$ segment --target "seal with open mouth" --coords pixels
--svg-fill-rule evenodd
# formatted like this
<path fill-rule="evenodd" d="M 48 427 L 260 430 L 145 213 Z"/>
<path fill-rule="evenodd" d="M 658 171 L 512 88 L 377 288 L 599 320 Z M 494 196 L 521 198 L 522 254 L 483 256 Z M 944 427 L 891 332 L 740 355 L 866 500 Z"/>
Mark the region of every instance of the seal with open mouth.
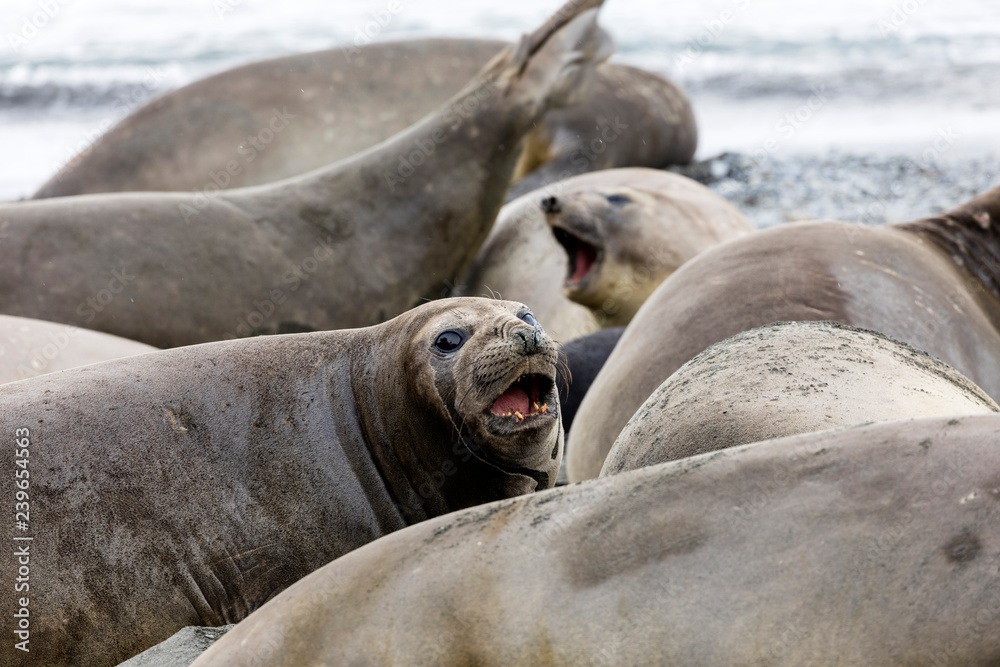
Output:
<path fill-rule="evenodd" d="M 728 201 L 694 180 L 673 173 L 644 169 L 628 169 L 601 179 L 598 174 L 567 183 L 562 192 L 542 197 L 539 204 L 555 239 L 564 250 L 568 261 L 568 271 L 564 283 L 564 294 L 573 301 L 591 309 L 604 326 L 625 326 L 659 284 L 689 260 L 709 247 L 754 231 L 754 226 Z"/>
<path fill-rule="evenodd" d="M 567 448 L 567 466 L 571 482 L 598 476 L 613 442 L 641 405 L 671 374 L 710 345 L 738 333 L 779 321 L 828 320 L 877 331 L 940 359 L 971 380 L 996 401 L 1000 395 L 1000 187 L 996 187 L 949 212 L 920 220 L 877 227 L 837 222 L 798 223 L 764 230 L 709 249 L 682 267 L 656 290 L 629 326 L 581 404 Z"/>
<path fill-rule="evenodd" d="M 555 339 L 564 342 L 593 332 L 604 326 L 625 325 L 656 286 L 686 261 L 711 246 L 751 232 L 755 229 L 730 203 L 697 182 L 676 174 L 644 168 L 604 170 L 569 178 L 523 196 L 505 206 L 471 266 L 456 288 L 457 294 L 481 296 L 492 292 L 528 305 Z"/>
<path fill-rule="evenodd" d="M 7 424 L 31 467 L 24 491 L 30 498 L 30 571 L 53 574 L 39 587 L 31 579 L 31 655 L 41 664 L 116 664 L 191 625 L 217 626 L 241 620 L 287 586 L 330 561 L 381 536 L 433 516 L 554 486 L 561 458 L 563 436 L 555 384 L 557 349 L 523 304 L 470 298 L 434 301 L 370 328 L 264 337 L 186 347 L 101 363 L 0 386 L 0 423 Z M 0 472 L 12 480 L 25 479 L 13 453 L 0 462 Z M 23 595 L 8 585 L 0 602 L 11 610 Z M 16 488 L 13 481 L 0 499 L 14 508 Z"/>

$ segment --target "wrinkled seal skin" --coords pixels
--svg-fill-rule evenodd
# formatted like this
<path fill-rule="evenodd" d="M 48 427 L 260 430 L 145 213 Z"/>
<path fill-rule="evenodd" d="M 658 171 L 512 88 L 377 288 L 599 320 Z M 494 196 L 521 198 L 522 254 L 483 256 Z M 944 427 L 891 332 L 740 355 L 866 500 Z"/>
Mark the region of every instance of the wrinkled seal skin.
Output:
<path fill-rule="evenodd" d="M 596 23 L 598 2 L 592 0 L 564 10 L 518 44 L 503 51 L 452 101 L 408 130 L 355 157 L 297 178 L 265 186 L 225 191 L 207 199 L 200 193 L 133 193 L 90 195 L 0 205 L 0 217 L 10 221 L 0 266 L 0 312 L 83 325 L 164 348 L 246 335 L 369 326 L 390 318 L 441 292 L 466 270 L 500 210 L 517 158 L 520 139 L 550 107 L 572 103 L 589 89 L 595 65 L 610 54 L 611 42 Z M 401 168 L 402 159 L 425 150 L 425 162 L 409 170 Z"/>
<path fill-rule="evenodd" d="M 762 231 L 711 249 L 692 260 L 663 283 L 638 312 L 581 404 L 567 448 L 567 467 L 571 482 L 598 475 L 610 448 L 628 420 L 662 382 L 706 347 L 737 333 L 779 321 L 834 321 L 880 332 L 944 361 L 979 386 L 996 401 L 1000 395 L 1000 248 L 1000 188 L 996 188 L 946 214 L 916 222 L 875 227 L 829 222 L 798 224 Z"/>
<path fill-rule="evenodd" d="M 753 442 L 859 424 L 940 415 L 1000 413 L 1000 407 L 978 387 L 954 369 L 906 345 L 876 333 L 830 322 L 795 322 L 769 326 L 742 333 L 711 346 L 672 374 L 643 404 L 622 431 L 608 455 L 600 475 L 604 476 Z"/>
<path fill-rule="evenodd" d="M 153 351 L 154 347 L 140 343 L 75 327 L 32 319 L 0 315 L 0 384 L 11 382 L 70 368 Z"/>
<path fill-rule="evenodd" d="M 750 233 L 755 229 L 730 203 L 701 184 L 677 174 L 644 168 L 606 170 L 572 177 L 523 196 L 503 207 L 493 228 L 456 291 L 462 295 L 480 296 L 494 292 L 501 296 L 527 303 L 555 339 L 565 342 L 607 326 L 625 326 L 654 288 L 686 261 L 715 244 Z M 557 226 L 599 248 L 599 260 L 584 282 L 569 288 L 567 281 L 570 270 L 566 251 L 552 233 Z"/>
<path fill-rule="evenodd" d="M 126 191 L 200 191 L 213 183 L 225 189 L 260 185 L 295 176 L 347 158 L 377 144 L 424 118 L 456 93 L 506 44 L 492 39 L 421 39 L 377 43 L 357 49 L 332 49 L 257 62 L 214 75 L 157 98 L 122 120 L 39 189 L 34 198 Z M 527 136 L 515 179 L 534 171 L 515 188 L 518 193 L 585 171 L 628 166 L 660 167 L 689 162 L 696 149 L 697 131 L 688 96 L 675 85 L 651 73 L 618 63 L 598 66 L 594 91 L 577 107 L 548 113 Z M 261 143 L 260 132 L 281 128 L 268 143 Z M 237 162 L 236 174 L 225 170 L 230 160 Z"/>
<path fill-rule="evenodd" d="M 477 299 L 451 299 L 430 303 L 376 327 L 220 342 L 165 351 L 64 371 L 0 387 L 0 418 L 13 444 L 16 429 L 29 429 L 30 567 L 31 643 L 30 664 L 113 665 L 162 641 L 187 625 L 216 626 L 239 621 L 284 588 L 328 562 L 387 533 L 436 515 L 554 485 L 560 460 L 562 436 L 554 384 L 546 399 L 549 412 L 519 421 L 490 412 L 495 399 L 516 379 L 531 372 L 555 380 L 556 347 L 542 331 L 520 319 L 527 310 L 522 304 Z M 443 329 L 466 333 L 465 345 L 446 355 L 432 347 Z M 0 468 L 11 481 L 1 499 L 14 509 L 15 457 L 13 449 Z M 6 585 L 0 603 L 12 611 L 20 594 Z M 14 578 L 12 557 L 3 568 Z"/>
<path fill-rule="evenodd" d="M 991 665 L 1000 662 L 1000 635 L 995 631 L 1000 603 L 1000 416 L 987 415 L 895 421 L 756 443 L 468 510 L 406 529 L 349 554 L 297 583 L 228 633 L 194 663 L 194 667 L 292 666 L 313 664 L 782 665 Z"/>

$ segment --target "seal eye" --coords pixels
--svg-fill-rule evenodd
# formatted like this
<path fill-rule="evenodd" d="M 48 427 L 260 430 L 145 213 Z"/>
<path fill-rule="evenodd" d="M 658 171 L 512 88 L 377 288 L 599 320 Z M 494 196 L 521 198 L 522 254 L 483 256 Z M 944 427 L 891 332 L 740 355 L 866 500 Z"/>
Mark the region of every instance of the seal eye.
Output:
<path fill-rule="evenodd" d="M 632 203 L 633 200 L 627 196 L 619 194 L 614 194 L 612 195 L 606 195 L 606 198 L 609 203 L 616 206 L 623 206 L 627 204 Z"/>
<path fill-rule="evenodd" d="M 462 332 L 454 330 L 449 330 L 439 334 L 434 343 L 434 347 L 438 350 L 444 352 L 453 352 L 462 346 L 465 341 L 465 337 Z"/>
<path fill-rule="evenodd" d="M 530 326 L 534 327 L 538 327 L 540 325 L 530 312 L 526 311 L 518 317 L 520 319 Z"/>

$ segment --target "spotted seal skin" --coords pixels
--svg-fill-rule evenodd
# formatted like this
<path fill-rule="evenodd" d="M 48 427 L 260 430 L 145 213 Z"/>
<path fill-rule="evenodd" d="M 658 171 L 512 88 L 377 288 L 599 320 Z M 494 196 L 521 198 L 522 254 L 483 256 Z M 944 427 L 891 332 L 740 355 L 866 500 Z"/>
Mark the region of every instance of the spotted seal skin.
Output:
<path fill-rule="evenodd" d="M 415 39 L 300 54 L 253 63 L 211 76 L 156 98 L 126 117 L 44 184 L 33 197 L 44 198 L 108 192 L 145 191 L 199 191 L 262 185 L 302 174 L 360 153 L 423 119 L 460 90 L 507 43 L 481 39 Z M 597 67 L 594 91 L 575 107 L 550 111 L 528 133 L 513 177 L 517 182 L 508 200 L 545 184 L 587 171 L 632 166 L 660 167 L 690 162 L 697 145 L 697 129 L 689 97 L 673 83 L 649 72 L 623 64 L 605 63 Z"/>
<path fill-rule="evenodd" d="M 238 622 L 286 587 L 335 558 L 402 527 L 459 509 L 554 486 L 560 462 L 563 438 L 554 383 L 557 348 L 522 304 L 481 299 L 448 299 L 426 304 L 386 323 L 369 328 L 265 337 L 184 347 L 64 371 L 0 386 L 0 420 L 25 451 L 26 466 L 17 466 L 13 450 L 0 467 L 12 481 L 0 496 L 14 510 L 16 479 L 24 478 L 30 500 L 30 590 L 6 586 L 0 600 L 13 613 L 21 596 L 30 598 L 30 664 L 113 665 L 162 641 L 186 626 L 216 626 Z"/>
<path fill-rule="evenodd" d="M 1000 661 L 1000 635 L 995 630 L 1000 604 L 1000 415 L 990 415 L 902 420 L 795 436 L 737 447 L 439 517 L 369 544 L 298 582 L 222 637 L 193 667 L 329 664 L 774 665 L 992 665 Z"/>
<path fill-rule="evenodd" d="M 688 260 L 709 247 L 754 231 L 754 227 L 726 200 L 695 181 L 673 173 L 643 168 L 605 170 L 570 178 L 532 192 L 505 206 L 467 273 L 460 282 L 456 293 L 474 296 L 493 293 L 529 304 L 554 338 L 566 342 L 605 327 L 624 326 L 656 286 Z"/>
<path fill-rule="evenodd" d="M 624 428 L 609 453 L 601 472 L 602 476 L 714 451 L 723 448 L 798 434 L 867 423 L 937 415 L 1000 413 L 998 405 L 972 382 L 947 365 L 923 353 L 880 334 L 830 322 L 794 322 L 753 329 L 711 346 L 676 371 L 649 397 Z"/>
<path fill-rule="evenodd" d="M 629 419 L 664 380 L 708 346 L 743 331 L 780 321 L 834 321 L 882 333 L 936 357 L 970 379 L 996 401 L 1000 396 L 1000 295 L 997 291 L 1000 250 L 1000 186 L 947 213 L 914 222 L 875 227 L 835 222 L 803 223 L 765 230 L 710 249 L 686 264 L 662 284 L 638 312 L 581 404 L 567 448 L 567 466 L 570 480 L 577 481 L 598 475 L 610 448 Z"/>
<path fill-rule="evenodd" d="M 82 195 L 0 205 L 0 218 L 10 221 L 0 262 L 0 312 L 81 325 L 163 348 L 247 335 L 368 326 L 391 318 L 425 299 L 438 297 L 467 269 L 499 211 L 518 157 L 520 140 L 550 108 L 574 103 L 587 94 L 593 82 L 595 65 L 611 54 L 611 41 L 597 24 L 599 1 L 591 0 L 570 5 L 517 44 L 502 51 L 452 100 L 412 127 L 364 153 L 300 177 L 268 185 L 224 191 L 210 198 L 201 193 L 129 193 Z M 114 279 L 120 291 L 113 298 L 90 304 Z"/>

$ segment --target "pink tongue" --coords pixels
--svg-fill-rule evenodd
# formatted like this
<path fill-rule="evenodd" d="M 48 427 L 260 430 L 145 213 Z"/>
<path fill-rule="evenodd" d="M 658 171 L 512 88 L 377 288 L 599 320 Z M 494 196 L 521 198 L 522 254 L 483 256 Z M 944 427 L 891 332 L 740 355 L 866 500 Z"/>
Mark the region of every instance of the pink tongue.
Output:
<path fill-rule="evenodd" d="M 579 244 L 576 249 L 575 270 L 573 275 L 570 280 L 574 283 L 578 283 L 585 278 L 592 268 L 595 260 L 594 252 L 590 247 Z"/>
<path fill-rule="evenodd" d="M 522 389 L 514 387 L 509 389 L 496 400 L 491 409 L 491 412 L 496 415 L 506 415 L 511 414 L 516 411 L 524 415 L 529 415 L 529 398 L 526 392 Z"/>

